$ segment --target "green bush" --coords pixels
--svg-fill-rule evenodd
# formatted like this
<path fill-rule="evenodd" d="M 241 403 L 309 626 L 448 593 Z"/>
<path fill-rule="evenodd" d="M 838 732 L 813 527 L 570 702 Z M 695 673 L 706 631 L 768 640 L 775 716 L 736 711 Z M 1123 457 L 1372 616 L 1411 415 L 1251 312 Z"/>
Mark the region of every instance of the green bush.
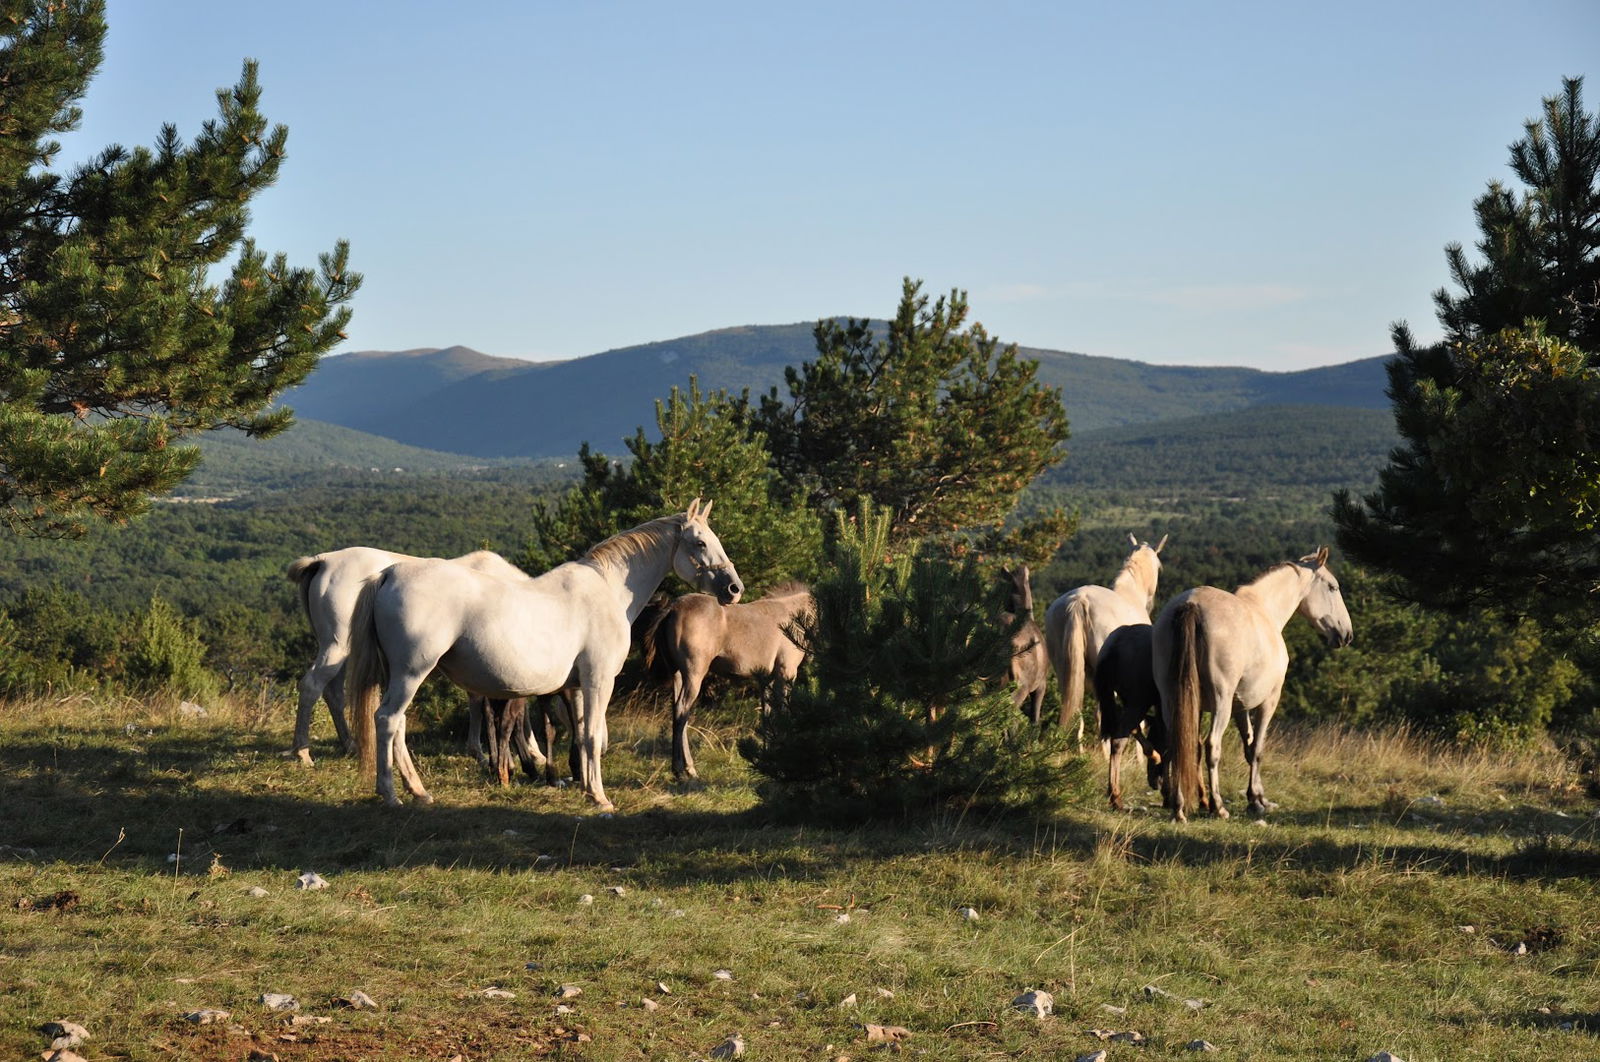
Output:
<path fill-rule="evenodd" d="M 141 693 L 164 693 L 191 698 L 214 697 L 217 691 L 216 676 L 205 667 L 206 647 L 193 623 L 182 616 L 162 597 L 152 597 L 146 610 L 136 620 L 126 654 L 124 670 L 129 688 Z"/>
<path fill-rule="evenodd" d="M 831 571 L 814 586 L 818 614 L 807 636 L 812 654 L 785 708 L 763 719 L 755 736 L 741 742 L 741 752 L 766 779 L 760 788 L 764 802 L 786 818 L 833 821 L 998 809 L 1042 812 L 1060 803 L 1069 788 L 1056 764 L 1060 738 L 1040 742 L 1027 728 L 996 680 L 1006 672 L 1010 635 L 995 622 L 1002 605 L 994 585 L 970 559 L 953 560 L 908 547 L 889 554 L 889 516 L 864 503 L 853 521 L 839 514 L 826 551 Z M 1087 773 L 1079 764 L 1068 773 Z"/>

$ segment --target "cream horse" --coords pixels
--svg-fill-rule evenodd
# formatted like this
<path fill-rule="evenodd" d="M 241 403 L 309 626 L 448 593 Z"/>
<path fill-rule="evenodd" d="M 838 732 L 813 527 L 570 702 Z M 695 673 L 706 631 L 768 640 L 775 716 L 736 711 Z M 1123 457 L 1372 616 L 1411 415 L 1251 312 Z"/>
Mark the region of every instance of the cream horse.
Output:
<path fill-rule="evenodd" d="M 349 655 L 350 620 L 362 583 L 398 561 L 419 559 L 411 555 L 358 546 L 298 558 L 287 566 L 285 577 L 298 587 L 301 601 L 318 646 L 314 658 L 299 683 L 299 698 L 292 746 L 288 753 L 307 766 L 312 765 L 310 730 L 318 698 L 325 700 L 339 741 L 346 754 L 354 754 L 357 748 L 346 721 L 342 673 Z M 483 549 L 451 559 L 451 563 L 511 578 L 527 578 L 520 570 L 497 554 Z"/>
<path fill-rule="evenodd" d="M 1155 547 L 1140 542 L 1130 533 L 1131 550 L 1110 588 L 1098 585 L 1082 585 L 1059 596 L 1045 611 L 1045 648 L 1057 677 L 1061 699 L 1060 726 L 1064 730 L 1074 723 L 1076 745 L 1081 751 L 1084 731 L 1083 706 L 1086 686 L 1092 681 L 1096 661 L 1105 639 L 1121 625 L 1149 623 L 1161 565 L 1159 553 L 1168 540 L 1165 535 Z"/>
<path fill-rule="evenodd" d="M 1316 553 L 1274 566 L 1233 593 L 1204 585 L 1171 598 L 1152 625 L 1152 663 L 1166 725 L 1167 800 L 1176 821 L 1185 821 L 1188 805 L 1204 803 L 1219 817 L 1226 817 L 1219 786 L 1218 761 L 1230 714 L 1240 733 L 1250 774 L 1246 794 L 1251 815 L 1261 817 L 1271 806 L 1262 787 L 1261 758 L 1266 735 L 1281 694 L 1289 658 L 1281 630 L 1296 612 L 1307 618 L 1332 648 L 1350 644 L 1353 627 L 1336 579 L 1327 566 L 1328 548 L 1322 547 Z M 1209 796 L 1199 792 L 1200 716 L 1212 712 L 1211 728 L 1204 742 Z"/>
<path fill-rule="evenodd" d="M 392 773 L 397 768 L 411 794 L 420 802 L 431 802 L 405 744 L 405 713 L 419 686 L 436 667 L 467 692 L 493 698 L 537 696 L 572 686 L 574 721 L 583 789 L 602 810 L 612 810 L 601 776 L 601 757 L 607 742 L 606 709 L 630 645 L 630 625 L 670 571 L 731 605 L 743 591 L 736 570 L 706 521 L 712 506 L 695 500 L 685 513 L 653 520 L 595 545 L 582 558 L 522 582 L 502 579 L 441 560 L 402 561 L 363 585 L 353 620 L 346 697 L 361 723 L 356 732 L 364 764 L 375 761 L 377 793 L 391 806 L 398 805 Z"/>

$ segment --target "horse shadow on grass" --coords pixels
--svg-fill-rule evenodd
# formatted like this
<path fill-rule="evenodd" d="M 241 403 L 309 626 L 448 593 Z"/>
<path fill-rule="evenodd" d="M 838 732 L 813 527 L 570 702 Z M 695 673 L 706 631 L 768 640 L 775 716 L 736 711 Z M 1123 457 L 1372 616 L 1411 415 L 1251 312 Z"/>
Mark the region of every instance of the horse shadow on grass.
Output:
<path fill-rule="evenodd" d="M 74 735 L 26 736 L 0 747 L 0 860 L 141 868 L 154 875 L 201 875 L 231 870 L 337 873 L 405 867 L 464 867 L 506 872 L 565 867 L 624 868 L 635 885 L 733 884 L 758 878 L 822 879 L 854 864 L 964 847 L 993 860 L 1033 858 L 1047 836 L 1049 856 L 1090 858 L 1114 844 L 1130 859 L 1203 865 L 1244 860 L 1312 871 L 1337 871 L 1380 862 L 1396 870 L 1537 880 L 1600 876 L 1594 821 L 1550 816 L 1541 833 L 1509 854 L 1494 855 L 1450 845 L 1420 822 L 1402 841 L 1350 839 L 1345 831 L 1314 835 L 1287 827 L 1324 825 L 1330 810 L 1274 812 L 1273 821 L 1286 829 L 1239 827 L 1202 819 L 1178 828 L 1147 819 L 1128 830 L 1098 811 L 1075 808 L 1046 822 L 991 815 L 834 828 L 780 824 L 764 809 L 721 811 L 674 807 L 675 797 L 642 811 L 597 816 L 577 792 L 521 784 L 509 790 L 486 790 L 474 804 L 452 806 L 448 792 L 434 806 L 383 807 L 348 759 L 329 758 L 310 771 L 282 762 L 275 738 L 216 731 L 174 729 L 133 733 L 89 731 Z M 1386 822 L 1384 808 L 1351 806 L 1332 813 L 1340 821 Z M 612 785 L 623 809 L 646 784 L 626 773 Z"/>

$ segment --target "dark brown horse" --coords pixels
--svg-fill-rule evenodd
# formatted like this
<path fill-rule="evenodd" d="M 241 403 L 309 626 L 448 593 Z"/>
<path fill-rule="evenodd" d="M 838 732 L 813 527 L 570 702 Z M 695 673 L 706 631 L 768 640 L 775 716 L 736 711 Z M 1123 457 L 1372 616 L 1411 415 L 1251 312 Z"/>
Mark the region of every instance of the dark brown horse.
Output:
<path fill-rule="evenodd" d="M 707 673 L 755 679 L 763 711 L 781 703 L 789 683 L 793 682 L 807 654 L 795 640 L 795 624 L 805 622 L 815 606 L 807 585 L 791 581 L 772 588 L 761 600 L 724 606 L 707 594 L 689 594 L 676 599 L 662 611 L 642 637 L 646 674 L 658 681 L 673 680 L 673 770 L 679 778 L 698 778 L 687 737 L 690 715 Z"/>
<path fill-rule="evenodd" d="M 1002 581 L 1008 583 L 1010 596 L 1007 611 L 1001 613 L 999 619 L 1003 629 L 1012 630 L 1012 652 L 1008 677 L 1014 689 L 1013 704 L 1037 727 L 1043 723 L 1043 707 L 1050 669 L 1043 631 L 1034 617 L 1030 570 L 1025 564 L 1015 568 L 1001 568 Z"/>
<path fill-rule="evenodd" d="M 1107 794 L 1113 809 L 1121 810 L 1121 757 L 1130 740 L 1137 740 L 1146 756 L 1147 780 L 1151 789 L 1161 788 L 1161 750 L 1165 745 L 1164 727 L 1151 658 L 1151 625 L 1131 624 L 1114 629 L 1101 646 L 1094 671 L 1094 688 L 1099 706 L 1100 738 L 1107 746 L 1109 766 Z"/>

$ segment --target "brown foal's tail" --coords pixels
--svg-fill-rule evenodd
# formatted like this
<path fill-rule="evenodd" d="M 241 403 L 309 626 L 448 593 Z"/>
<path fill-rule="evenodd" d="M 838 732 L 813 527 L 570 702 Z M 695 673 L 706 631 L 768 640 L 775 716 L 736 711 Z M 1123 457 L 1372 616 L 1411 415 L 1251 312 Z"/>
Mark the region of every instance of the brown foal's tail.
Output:
<path fill-rule="evenodd" d="M 1199 607 L 1187 601 L 1174 616 L 1172 655 L 1168 661 L 1176 703 L 1172 706 L 1171 725 L 1166 750 L 1172 799 L 1181 795 L 1184 808 L 1192 810 L 1198 807 L 1199 787 L 1199 758 L 1198 735 L 1201 706 L 1201 686 L 1198 658 L 1203 632 L 1198 622 Z"/>
<path fill-rule="evenodd" d="M 357 748 L 360 772 L 369 780 L 375 777 L 376 753 L 375 714 L 381 691 L 388 678 L 387 662 L 377 639 L 374 609 L 375 593 L 384 582 L 386 573 L 379 573 L 362 584 L 352 615 L 350 639 L 350 652 L 345 669 L 347 711 Z"/>
<path fill-rule="evenodd" d="M 676 610 L 669 605 L 658 610 L 645 629 L 641 638 L 645 672 L 649 678 L 659 683 L 669 682 L 678 672 L 667 644 L 675 633 L 676 619 Z"/>

